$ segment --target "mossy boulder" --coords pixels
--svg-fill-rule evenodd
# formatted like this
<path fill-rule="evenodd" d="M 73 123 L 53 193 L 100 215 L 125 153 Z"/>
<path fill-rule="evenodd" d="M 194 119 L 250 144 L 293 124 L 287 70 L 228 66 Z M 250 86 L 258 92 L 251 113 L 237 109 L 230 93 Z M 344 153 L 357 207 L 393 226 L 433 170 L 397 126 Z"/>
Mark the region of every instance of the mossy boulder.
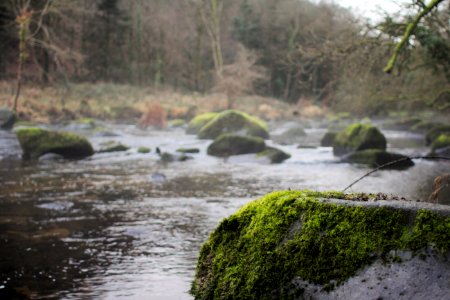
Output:
<path fill-rule="evenodd" d="M 274 164 L 277 163 L 281 163 L 291 157 L 291 155 L 279 149 L 272 147 L 266 147 L 266 149 L 258 153 L 257 152 L 257 156 L 262 157 L 267 157 L 270 161 L 270 162 Z"/>
<path fill-rule="evenodd" d="M 162 154 L 161 152 L 160 158 L 161 162 L 165 163 L 176 162 L 180 162 L 189 160 L 194 158 L 191 156 L 189 156 L 185 154 L 184 153 L 179 155 L 170 153 L 168 152 L 163 152 Z"/>
<path fill-rule="evenodd" d="M 442 134 L 450 134 L 450 125 L 442 124 L 438 124 L 440 125 L 435 126 L 427 132 L 425 137 L 426 143 L 426 145 L 431 145 L 435 139 L 441 135 Z"/>
<path fill-rule="evenodd" d="M 337 192 L 304 191 L 280 191 L 271 193 L 246 205 L 220 223 L 202 246 L 191 291 L 195 299 L 319 299 L 322 292 L 330 299 L 374 299 L 389 294 L 393 295 L 413 288 L 410 282 L 417 276 L 416 269 L 408 269 L 408 261 L 400 262 L 399 253 L 411 253 L 412 257 L 420 253 L 426 253 L 430 255 L 425 264 L 427 268 L 431 260 L 441 258 L 442 264 L 433 267 L 444 269 L 442 274 L 450 274 L 450 265 L 446 260 L 450 251 L 450 217 L 447 213 L 429 211 L 431 206 L 422 205 L 423 209 L 416 209 L 410 202 L 394 203 L 386 201 L 367 201 L 372 196 L 364 195 L 347 195 Z M 408 274 L 403 279 L 390 277 L 390 271 L 381 273 L 379 278 L 370 278 L 370 274 L 358 280 L 355 288 L 365 284 L 363 279 L 369 281 L 364 290 L 374 289 L 381 294 L 370 297 L 359 297 L 347 288 L 347 297 L 336 298 L 331 294 L 341 286 L 351 286 L 351 277 L 368 268 L 375 268 L 380 266 L 393 264 Z M 433 284 L 439 279 L 440 294 L 448 295 L 450 289 L 447 276 L 432 277 L 428 275 Z M 417 288 L 428 291 L 436 291 L 437 285 L 426 284 Z M 377 288 L 377 280 L 385 283 Z M 352 201 L 348 199 L 366 201 Z"/>
<path fill-rule="evenodd" d="M 207 149 L 207 154 L 212 156 L 225 157 L 242 154 L 257 153 L 262 151 L 266 149 L 265 143 L 263 139 L 259 137 L 248 136 L 244 136 L 228 134 L 223 134 L 213 141 L 213 142 Z"/>
<path fill-rule="evenodd" d="M 0 108 L 0 129 L 7 130 L 12 129 L 13 126 L 17 119 L 15 112 L 7 108 Z"/>
<path fill-rule="evenodd" d="M 367 124 L 362 124 L 358 123 L 350 126 L 345 129 L 337 134 L 333 144 L 333 153 L 338 156 L 341 156 L 352 152 L 370 149 L 376 149 L 385 150 L 387 142 L 385 137 L 375 126 Z"/>
<path fill-rule="evenodd" d="M 21 147 L 23 151 L 23 159 L 36 159 L 45 154 L 50 153 L 57 154 L 70 159 L 77 159 L 87 157 L 93 155 L 94 151 L 92 146 L 86 138 L 72 133 L 50 131 L 38 128 L 26 128 L 15 131 Z"/>
<path fill-rule="evenodd" d="M 431 146 L 433 154 L 434 153 L 440 149 L 450 147 L 450 133 L 448 134 L 442 134 L 437 137 L 432 143 Z"/>
<path fill-rule="evenodd" d="M 335 139 L 337 135 L 337 132 L 336 132 L 329 131 L 325 133 L 325 134 L 322 138 L 320 144 L 323 147 L 332 147 Z"/>
<path fill-rule="evenodd" d="M 99 150 L 97 151 L 100 153 L 119 152 L 121 152 L 129 150 L 129 147 L 119 142 L 115 141 L 108 141 L 106 142 L 101 144 L 100 146 L 101 146 Z"/>
<path fill-rule="evenodd" d="M 207 113 L 201 114 L 192 119 L 188 124 L 186 131 L 187 134 L 197 134 L 203 126 L 204 126 L 210 121 L 218 115 L 220 113 L 214 112 L 209 112 Z"/>
<path fill-rule="evenodd" d="M 346 156 L 344 156 L 343 161 L 360 164 L 364 164 L 369 166 L 373 168 L 386 164 L 393 163 L 383 168 L 384 169 L 395 169 L 399 170 L 406 169 L 415 165 L 409 157 L 396 153 L 387 152 L 383 150 L 375 149 L 370 149 L 368 150 L 358 151 L 350 154 Z"/>
<path fill-rule="evenodd" d="M 233 110 L 226 110 L 228 111 L 221 112 L 200 129 L 197 136 L 201 139 L 214 139 L 225 133 L 231 133 L 237 135 L 243 135 L 259 137 L 265 139 L 269 137 L 267 126 L 264 122 L 257 118 L 249 115 L 245 113 Z"/>
<path fill-rule="evenodd" d="M 279 144 L 288 145 L 296 144 L 302 142 L 306 134 L 305 130 L 301 126 L 298 126 L 290 128 L 278 135 L 272 135 L 272 140 L 277 143 Z"/>
<path fill-rule="evenodd" d="M 168 122 L 168 127 L 171 128 L 177 128 L 182 127 L 186 125 L 186 121 L 182 119 L 173 119 Z"/>

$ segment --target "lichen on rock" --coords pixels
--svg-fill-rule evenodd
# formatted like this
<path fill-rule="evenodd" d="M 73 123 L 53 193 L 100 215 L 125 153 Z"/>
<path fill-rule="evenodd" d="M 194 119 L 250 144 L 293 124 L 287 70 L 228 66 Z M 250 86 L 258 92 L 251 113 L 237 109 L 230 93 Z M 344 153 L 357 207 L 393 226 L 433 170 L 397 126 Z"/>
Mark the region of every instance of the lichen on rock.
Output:
<path fill-rule="evenodd" d="M 372 125 L 366 124 L 357 123 L 348 127 L 344 130 L 339 132 L 336 137 L 333 144 L 333 153 L 338 156 L 340 156 L 356 151 L 371 149 L 375 149 L 386 150 L 386 146 L 387 142 L 385 137 L 377 128 Z"/>
<path fill-rule="evenodd" d="M 23 159 L 36 159 L 45 154 L 52 153 L 61 155 L 65 158 L 71 158 L 75 159 L 82 158 L 93 155 L 94 151 L 92 146 L 86 138 L 72 133 L 51 131 L 46 130 L 34 127 L 30 128 L 17 129 L 16 134 L 23 152 Z"/>
<path fill-rule="evenodd" d="M 414 254 L 430 247 L 439 253 L 446 254 L 450 249 L 450 217 L 421 209 L 417 210 L 385 206 L 363 206 L 361 202 L 343 200 L 354 196 L 336 192 L 317 192 L 304 190 L 302 191 L 280 191 L 271 193 L 244 206 L 235 213 L 221 222 L 201 248 L 194 282 L 192 283 L 191 292 L 196 299 L 301 299 L 304 289 L 295 285 L 296 280 L 316 285 L 323 290 L 329 290 L 344 282 L 365 266 L 371 265 L 376 259 L 395 260 L 396 250 L 407 250 Z"/>

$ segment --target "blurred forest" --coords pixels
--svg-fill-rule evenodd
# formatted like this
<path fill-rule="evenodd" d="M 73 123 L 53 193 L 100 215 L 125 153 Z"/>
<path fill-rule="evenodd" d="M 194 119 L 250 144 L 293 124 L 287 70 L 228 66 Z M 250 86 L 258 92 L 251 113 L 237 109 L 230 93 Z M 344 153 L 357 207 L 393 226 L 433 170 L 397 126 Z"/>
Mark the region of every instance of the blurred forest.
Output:
<path fill-rule="evenodd" d="M 0 80 L 16 81 L 19 65 L 23 63 L 22 82 L 46 85 L 64 85 L 69 83 L 108 82 L 141 86 L 166 87 L 183 92 L 201 92 L 217 91 L 227 94 L 231 106 L 240 94 L 249 93 L 276 98 L 289 103 L 308 103 L 354 113 L 383 114 L 391 110 L 419 110 L 430 108 L 442 111 L 450 111 L 450 4 L 444 1 L 424 17 L 399 55 L 394 71 L 390 75 L 382 72 L 396 44 L 403 34 L 407 25 L 424 5 L 424 1 L 414 1 L 398 15 L 385 15 L 381 22 L 374 24 L 329 1 L 286 0 L 70 0 L 1 0 L 0 5 Z"/>

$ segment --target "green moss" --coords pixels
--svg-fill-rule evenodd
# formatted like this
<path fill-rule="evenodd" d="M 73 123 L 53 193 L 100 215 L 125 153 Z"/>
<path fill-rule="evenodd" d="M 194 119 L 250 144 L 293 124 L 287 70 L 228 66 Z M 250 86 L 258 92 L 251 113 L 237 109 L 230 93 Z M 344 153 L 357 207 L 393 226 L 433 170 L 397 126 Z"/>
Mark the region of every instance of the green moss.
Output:
<path fill-rule="evenodd" d="M 72 133 L 64 132 L 57 132 L 49 131 L 33 127 L 31 128 L 25 128 L 17 130 L 16 134 L 23 151 L 24 158 L 29 159 L 29 158 L 34 159 L 39 157 L 47 153 L 54 153 L 59 154 L 67 158 L 80 158 L 92 155 L 94 152 L 90 143 L 83 137 Z"/>
<path fill-rule="evenodd" d="M 363 124 L 357 123 L 347 127 L 345 130 L 338 133 L 335 138 L 333 145 L 333 153 L 336 155 L 341 155 L 356 151 L 364 150 L 369 149 L 377 149 L 386 150 L 386 139 L 382 133 L 375 127 L 368 124 Z"/>
<path fill-rule="evenodd" d="M 229 134 L 221 134 L 207 149 L 207 154 L 220 157 L 226 157 L 234 155 L 253 153 L 257 153 L 265 150 L 266 146 L 264 141 L 262 138 L 250 136 L 241 136 Z"/>
<path fill-rule="evenodd" d="M 168 126 L 173 128 L 180 127 L 184 126 L 186 123 L 186 121 L 182 119 L 173 119 L 175 120 L 171 120 L 168 122 Z"/>
<path fill-rule="evenodd" d="M 139 147 L 137 151 L 139 152 L 137 153 L 140 153 L 145 154 L 150 152 L 151 150 L 150 148 L 146 147 Z"/>
<path fill-rule="evenodd" d="M 197 267 L 195 280 L 192 285 L 191 292 L 197 299 L 279 299 L 291 298 L 294 288 L 291 283 L 294 278 L 299 277 L 304 280 L 327 287 L 341 283 L 378 257 L 387 257 L 392 250 L 419 250 L 431 245 L 442 252 L 450 251 L 450 218 L 440 216 L 428 211 L 420 211 L 416 212 L 385 207 L 366 207 L 323 202 L 318 198 L 347 198 L 344 194 L 337 192 L 322 193 L 304 190 L 306 191 L 282 191 L 271 193 L 242 207 L 237 213 L 223 220 L 202 247 Z"/>
<path fill-rule="evenodd" d="M 288 159 L 292 156 L 291 155 L 279 149 L 272 147 L 266 147 L 266 149 L 261 152 L 257 153 L 257 156 L 264 156 L 269 158 L 271 163 L 280 163 L 287 159 Z"/>
<path fill-rule="evenodd" d="M 220 113 L 214 112 L 208 112 L 210 113 L 205 113 L 197 116 L 190 121 L 186 130 L 186 133 L 191 134 L 197 134 L 200 129 L 219 114 Z"/>
<path fill-rule="evenodd" d="M 435 126 L 430 130 L 427 133 L 425 137 L 426 141 L 427 146 L 428 145 L 432 144 L 434 140 L 440 136 L 442 134 L 450 134 L 450 125 L 441 124 L 436 126 Z"/>
<path fill-rule="evenodd" d="M 438 149 L 446 147 L 450 147 L 450 133 L 448 134 L 442 134 L 437 137 L 433 142 L 431 146 L 433 152 Z"/>
<path fill-rule="evenodd" d="M 200 149 L 196 148 L 179 148 L 175 151 L 177 152 L 184 153 L 199 153 L 200 151 Z"/>
<path fill-rule="evenodd" d="M 214 139 L 225 133 L 243 133 L 250 136 L 260 137 L 264 139 L 268 138 L 269 136 L 267 129 L 267 125 L 262 121 L 245 113 L 233 110 L 228 110 L 223 112 L 222 112 L 209 121 L 207 124 L 202 127 L 198 133 L 198 137 L 201 139 Z"/>

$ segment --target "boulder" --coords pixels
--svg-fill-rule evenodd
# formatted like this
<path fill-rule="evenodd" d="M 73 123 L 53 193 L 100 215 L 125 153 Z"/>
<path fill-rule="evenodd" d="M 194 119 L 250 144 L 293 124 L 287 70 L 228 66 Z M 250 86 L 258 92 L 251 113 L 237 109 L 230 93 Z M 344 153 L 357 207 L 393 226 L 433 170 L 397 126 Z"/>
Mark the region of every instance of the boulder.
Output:
<path fill-rule="evenodd" d="M 414 166 L 414 162 L 408 157 L 400 154 L 387 152 L 383 150 L 375 149 L 369 149 L 355 152 L 344 156 L 343 161 L 352 163 L 363 164 L 367 165 L 373 168 L 375 168 L 385 164 L 392 163 L 392 164 L 385 167 L 382 169 L 395 169 L 399 170 L 406 169 L 410 167 Z M 399 161 L 395 163 L 395 161 Z"/>
<path fill-rule="evenodd" d="M 278 135 L 272 135 L 272 140 L 278 144 L 289 145 L 301 143 L 306 135 L 306 133 L 302 127 L 298 126 L 290 128 Z"/>
<path fill-rule="evenodd" d="M 36 159 L 45 154 L 50 153 L 58 154 L 64 157 L 64 158 L 75 159 L 83 158 L 94 154 L 93 148 L 87 139 L 81 136 L 71 133 L 50 131 L 38 128 L 26 128 L 15 131 L 21 147 L 23 151 L 23 159 Z"/>
<path fill-rule="evenodd" d="M 100 153 L 119 152 L 126 151 L 130 148 L 127 146 L 122 144 L 122 143 L 115 141 L 108 141 L 104 143 L 103 142 L 100 146 L 102 147 L 97 151 Z"/>
<path fill-rule="evenodd" d="M 12 129 L 12 128 L 14 124 L 17 119 L 15 112 L 7 108 L 0 108 L 0 129 L 7 130 Z"/>
<path fill-rule="evenodd" d="M 333 151 L 334 155 L 341 156 L 352 152 L 364 150 L 369 149 L 376 149 L 385 150 L 387 142 L 385 136 L 375 127 L 373 125 L 356 123 L 352 125 L 341 131 L 337 134 L 333 144 Z"/>
<path fill-rule="evenodd" d="M 169 152 L 163 152 L 160 154 L 160 158 L 161 162 L 166 163 L 173 162 L 177 162 L 185 161 L 191 159 L 193 159 L 194 158 L 185 154 L 184 153 L 180 155 L 168 153 Z"/>
<path fill-rule="evenodd" d="M 213 141 L 213 143 L 208 147 L 207 152 L 208 155 L 216 156 L 221 157 L 226 157 L 234 155 L 253 153 L 257 153 L 262 151 L 266 149 L 265 143 L 263 139 L 259 137 L 247 136 L 243 136 L 228 134 L 223 134 Z"/>
<path fill-rule="evenodd" d="M 442 134 L 447 133 L 445 134 L 450 134 L 450 125 L 440 124 L 435 126 L 427 132 L 425 137 L 426 143 L 426 145 L 431 145 L 435 139 L 441 135 Z"/>
<path fill-rule="evenodd" d="M 432 153 L 435 153 L 440 151 L 440 149 L 442 149 L 450 147 L 450 133 L 448 134 L 442 134 L 440 135 L 432 142 L 431 147 Z"/>
<path fill-rule="evenodd" d="M 255 117 L 249 115 L 245 113 L 233 110 L 226 110 L 228 111 L 221 112 L 200 129 L 197 136 L 201 139 L 214 139 L 225 133 L 231 133 L 237 135 L 243 135 L 259 137 L 265 139 L 269 137 L 267 126 L 264 122 Z"/>
<path fill-rule="evenodd" d="M 186 121 L 182 119 L 173 119 L 168 122 L 168 127 L 171 128 L 177 128 L 184 127 L 186 125 Z"/>
<path fill-rule="evenodd" d="M 257 152 L 257 156 L 262 157 L 267 157 L 270 161 L 272 163 L 281 163 L 285 160 L 290 158 L 292 156 L 291 155 L 279 149 L 272 147 L 266 147 L 266 149 L 258 153 Z"/>
<path fill-rule="evenodd" d="M 325 133 L 325 134 L 322 138 L 320 144 L 323 147 L 332 147 L 335 139 L 337 135 L 337 132 L 336 132 L 329 131 Z"/>
<path fill-rule="evenodd" d="M 305 190 L 301 191 L 277 191 L 249 203 L 221 222 L 203 245 L 200 252 L 194 281 L 190 292 L 197 299 L 403 299 L 446 299 L 450 293 L 450 210 L 448 206 L 407 201 L 377 200 L 369 195 L 348 195 L 338 192 L 317 192 Z"/>
<path fill-rule="evenodd" d="M 192 119 L 188 124 L 186 131 L 187 134 L 197 134 L 203 126 L 204 126 L 210 121 L 218 115 L 218 113 L 216 112 L 211 112 L 207 113 L 201 114 Z"/>

